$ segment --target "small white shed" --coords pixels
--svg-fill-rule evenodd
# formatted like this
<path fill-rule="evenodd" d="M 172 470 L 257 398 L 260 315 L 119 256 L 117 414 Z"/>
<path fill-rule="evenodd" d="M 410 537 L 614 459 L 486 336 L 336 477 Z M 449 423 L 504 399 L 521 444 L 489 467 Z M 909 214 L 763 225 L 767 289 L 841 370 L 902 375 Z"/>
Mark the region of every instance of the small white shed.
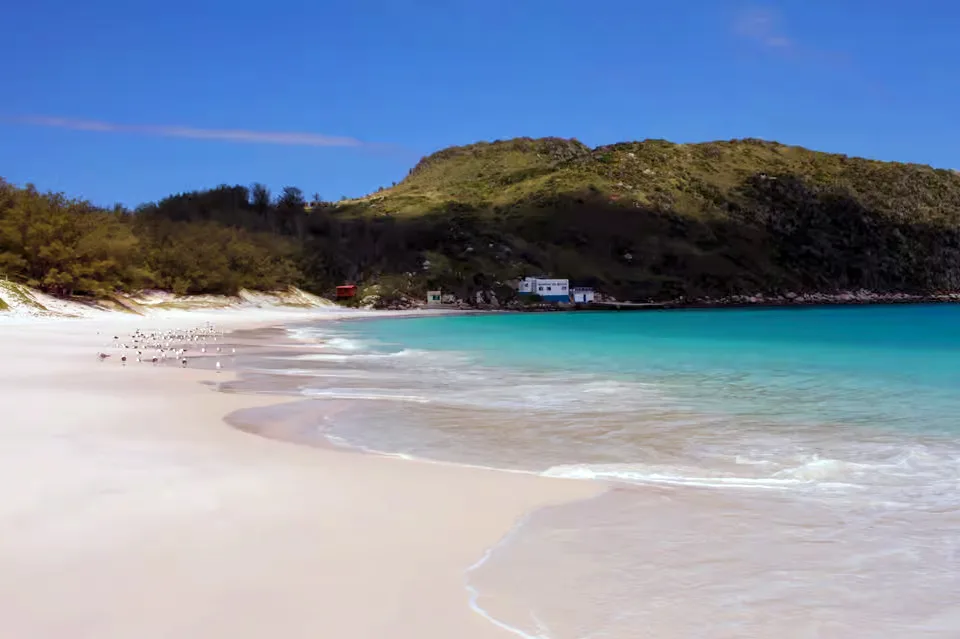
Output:
<path fill-rule="evenodd" d="M 594 289 L 585 287 L 576 287 L 571 289 L 572 297 L 574 303 L 592 303 L 595 299 L 595 293 Z"/>

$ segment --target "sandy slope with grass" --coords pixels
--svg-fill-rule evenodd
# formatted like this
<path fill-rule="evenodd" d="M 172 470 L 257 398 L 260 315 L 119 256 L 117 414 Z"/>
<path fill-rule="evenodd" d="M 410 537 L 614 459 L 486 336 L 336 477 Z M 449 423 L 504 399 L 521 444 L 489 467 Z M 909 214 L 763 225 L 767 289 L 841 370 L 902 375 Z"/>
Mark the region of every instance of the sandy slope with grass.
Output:
<path fill-rule="evenodd" d="M 255 309 L 275 310 L 280 309 L 309 309 L 342 310 L 339 306 L 327 300 L 295 288 L 283 291 L 261 292 L 242 290 L 235 296 L 213 295 L 199 295 L 181 296 L 162 291 L 146 291 L 135 294 L 116 294 L 112 298 L 95 300 L 60 299 L 23 285 L 4 279 L 0 275 L 0 321 L 39 317 L 48 318 L 97 318 L 106 319 L 119 312 L 144 316 L 153 316 L 160 312 L 175 310 L 206 311 L 231 311 Z"/>
<path fill-rule="evenodd" d="M 218 393 L 214 387 L 229 376 L 187 368 L 120 364 L 116 356 L 100 364 L 94 357 L 108 334 L 167 327 L 191 328 L 210 320 L 230 329 L 341 315 L 328 309 L 256 307 L 250 303 L 239 310 L 199 311 L 155 308 L 149 317 L 95 310 L 97 319 L 33 319 L 21 312 L 19 321 L 0 322 L 0 601 L 0 636 L 39 638 L 202 638 L 509 637 L 469 608 L 464 571 L 504 535 L 524 512 L 541 504 L 578 497 L 595 490 L 590 484 L 303 447 L 252 435 L 225 425 L 224 416 L 237 410 L 275 403 L 276 397 Z"/>

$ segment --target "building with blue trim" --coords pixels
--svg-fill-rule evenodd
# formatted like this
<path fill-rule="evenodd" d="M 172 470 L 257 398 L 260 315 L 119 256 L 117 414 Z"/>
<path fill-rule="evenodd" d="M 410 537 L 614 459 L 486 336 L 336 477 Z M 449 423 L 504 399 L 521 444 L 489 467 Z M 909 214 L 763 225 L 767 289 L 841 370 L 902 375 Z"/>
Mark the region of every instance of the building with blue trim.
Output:
<path fill-rule="evenodd" d="M 566 303 L 570 302 L 570 298 L 569 279 L 530 277 L 526 277 L 519 282 L 518 291 L 518 295 L 523 296 L 531 295 L 535 294 L 545 301 L 552 302 L 562 302 Z"/>

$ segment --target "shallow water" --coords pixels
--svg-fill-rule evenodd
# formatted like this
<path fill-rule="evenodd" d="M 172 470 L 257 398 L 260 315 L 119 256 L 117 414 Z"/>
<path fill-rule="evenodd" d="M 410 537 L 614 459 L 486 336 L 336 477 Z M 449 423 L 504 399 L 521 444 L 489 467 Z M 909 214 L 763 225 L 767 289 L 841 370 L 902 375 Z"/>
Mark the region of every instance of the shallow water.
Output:
<path fill-rule="evenodd" d="M 296 329 L 295 336 L 313 345 L 301 352 L 280 351 L 257 359 L 259 372 L 308 397 L 351 400 L 349 409 L 318 419 L 317 431 L 335 442 L 370 450 L 610 482 L 615 488 L 594 500 L 536 511 L 468 575 L 480 611 L 525 637 L 960 637 L 960 391 L 960 306 L 901 306 L 816 309 L 497 315 L 352 322 Z"/>

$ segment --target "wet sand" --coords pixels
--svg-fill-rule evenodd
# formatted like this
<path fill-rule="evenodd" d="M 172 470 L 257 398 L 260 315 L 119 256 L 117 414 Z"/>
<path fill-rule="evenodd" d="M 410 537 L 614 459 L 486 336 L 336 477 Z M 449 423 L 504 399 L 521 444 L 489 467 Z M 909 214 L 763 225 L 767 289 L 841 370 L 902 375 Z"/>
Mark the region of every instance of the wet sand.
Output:
<path fill-rule="evenodd" d="M 596 484 L 348 453 L 274 440 L 227 426 L 226 415 L 238 423 L 284 400 L 277 396 L 214 392 L 232 373 L 133 363 L 121 367 L 118 355 L 100 364 L 95 356 L 108 336 L 138 328 L 192 328 L 211 318 L 185 315 L 170 319 L 114 319 L 0 324 L 0 594 L 0 637 L 285 637 L 510 637 L 470 609 L 465 572 L 530 509 L 595 494 Z M 276 323 L 281 320 L 253 310 L 212 317 L 220 327 L 237 328 Z"/>

